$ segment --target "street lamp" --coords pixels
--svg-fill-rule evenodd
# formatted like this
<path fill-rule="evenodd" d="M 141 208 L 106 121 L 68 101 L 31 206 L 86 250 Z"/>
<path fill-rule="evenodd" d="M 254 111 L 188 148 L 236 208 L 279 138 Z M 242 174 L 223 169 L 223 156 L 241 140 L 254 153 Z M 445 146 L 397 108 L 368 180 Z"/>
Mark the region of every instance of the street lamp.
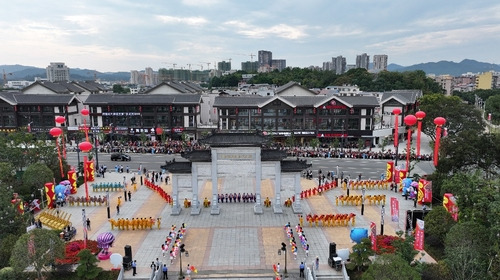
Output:
<path fill-rule="evenodd" d="M 365 203 L 365 193 L 366 189 L 364 186 L 362 189 L 362 198 L 361 203 L 362 201 L 361 208 L 361 215 L 364 215 L 364 210 L 365 206 L 364 201 Z"/>
<path fill-rule="evenodd" d="M 286 245 L 283 241 L 281 244 L 282 247 L 281 247 L 278 252 L 280 255 L 281 251 L 283 251 L 285 256 L 285 266 L 284 270 L 285 278 L 288 277 L 287 272 L 287 250 Z"/>
<path fill-rule="evenodd" d="M 381 212 L 381 227 L 380 231 L 381 229 L 380 235 L 383 235 L 384 233 L 384 221 L 385 209 L 384 205 L 382 205 Z"/>
<path fill-rule="evenodd" d="M 110 216 L 110 204 L 109 199 L 110 199 L 109 195 L 109 191 L 107 189 L 106 194 L 106 199 L 107 215 L 108 219 L 112 218 Z"/>
<path fill-rule="evenodd" d="M 41 209 L 45 208 L 44 207 L 43 200 L 43 193 L 44 189 L 43 188 L 39 188 L 41 189 L 37 189 L 40 191 L 41 197 Z"/>
<path fill-rule="evenodd" d="M 188 251 L 185 248 L 185 244 L 181 244 L 179 248 L 180 248 L 180 252 L 179 257 L 180 262 L 179 279 L 184 279 L 184 277 L 182 267 L 182 254 L 185 253 L 185 256 L 188 257 L 189 255 Z"/>

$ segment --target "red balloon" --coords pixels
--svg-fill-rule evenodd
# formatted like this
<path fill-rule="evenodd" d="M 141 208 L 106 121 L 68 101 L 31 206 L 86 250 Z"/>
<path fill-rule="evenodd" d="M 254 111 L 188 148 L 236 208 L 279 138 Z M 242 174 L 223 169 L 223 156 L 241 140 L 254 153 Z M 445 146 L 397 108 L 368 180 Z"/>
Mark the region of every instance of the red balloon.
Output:
<path fill-rule="evenodd" d="M 413 115 L 407 115 L 404 119 L 405 124 L 409 126 L 410 126 L 414 125 L 417 121 L 417 118 Z"/>
<path fill-rule="evenodd" d="M 440 126 L 444 125 L 446 121 L 446 119 L 442 117 L 436 117 L 434 120 L 435 125 Z"/>
<path fill-rule="evenodd" d="M 163 133 L 163 129 L 161 127 L 157 127 L 156 129 L 156 133 L 157 135 L 161 135 Z"/>
<path fill-rule="evenodd" d="M 56 116 L 55 118 L 55 122 L 59 124 L 63 124 L 65 121 L 65 117 L 63 116 Z"/>
<path fill-rule="evenodd" d="M 84 141 L 84 142 L 79 143 L 79 149 L 83 152 L 87 152 L 91 150 L 92 148 L 92 144 L 89 142 L 88 141 Z"/>
<path fill-rule="evenodd" d="M 422 120 L 424 117 L 425 119 L 426 113 L 422 111 L 419 111 L 415 113 L 415 115 L 418 120 Z"/>
<path fill-rule="evenodd" d="M 85 108 L 81 110 L 81 114 L 84 116 L 88 116 L 89 114 L 89 110 Z"/>
<path fill-rule="evenodd" d="M 393 110 L 393 114 L 397 115 L 401 113 L 401 109 L 399 108 L 394 108 Z"/>
<path fill-rule="evenodd" d="M 62 129 L 57 127 L 53 127 L 55 128 L 50 129 L 49 133 L 54 137 L 57 137 L 61 135 L 62 133 Z"/>

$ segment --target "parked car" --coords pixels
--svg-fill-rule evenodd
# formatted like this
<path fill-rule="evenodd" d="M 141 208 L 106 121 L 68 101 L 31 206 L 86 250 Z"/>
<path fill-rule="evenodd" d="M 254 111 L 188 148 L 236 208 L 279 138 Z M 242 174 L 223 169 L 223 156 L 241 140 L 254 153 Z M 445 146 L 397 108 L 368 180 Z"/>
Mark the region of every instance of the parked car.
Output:
<path fill-rule="evenodd" d="M 114 153 L 112 154 L 111 155 L 111 161 L 119 161 L 117 160 L 126 161 L 130 161 L 131 159 L 132 158 L 128 155 L 123 153 Z"/>

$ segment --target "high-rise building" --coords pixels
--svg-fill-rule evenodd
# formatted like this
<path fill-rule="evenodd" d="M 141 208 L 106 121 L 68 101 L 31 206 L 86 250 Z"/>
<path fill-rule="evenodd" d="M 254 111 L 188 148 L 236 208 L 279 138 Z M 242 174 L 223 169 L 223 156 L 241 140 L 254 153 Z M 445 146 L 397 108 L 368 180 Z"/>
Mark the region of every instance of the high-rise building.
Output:
<path fill-rule="evenodd" d="M 491 72 L 484 72 L 476 76 L 476 80 L 475 85 L 476 83 L 476 89 L 482 89 L 487 90 L 492 89 L 493 79 L 493 73 Z"/>
<path fill-rule="evenodd" d="M 374 55 L 373 58 L 373 70 L 376 71 L 380 71 L 387 70 L 388 58 L 388 56 L 386 55 Z"/>
<path fill-rule="evenodd" d="M 232 70 L 231 69 L 231 62 L 221 61 L 223 62 L 218 62 L 218 70 L 222 71 L 223 72 Z"/>
<path fill-rule="evenodd" d="M 249 61 L 245 62 L 242 62 L 241 65 L 241 70 L 249 73 L 253 73 L 257 72 L 259 63 L 258 61 L 253 62 Z"/>
<path fill-rule="evenodd" d="M 140 75 L 139 71 L 135 70 L 131 70 L 130 73 L 131 74 L 130 79 L 130 84 L 134 84 L 136 85 L 140 83 Z"/>
<path fill-rule="evenodd" d="M 155 84 L 154 81 L 154 73 L 152 68 L 150 67 L 146 67 L 144 77 L 146 87 L 147 86 L 151 86 Z"/>
<path fill-rule="evenodd" d="M 334 70 L 333 63 L 334 62 L 328 61 L 327 62 L 323 62 L 323 65 L 322 70 L 325 71 L 332 71 Z"/>
<path fill-rule="evenodd" d="M 357 55 L 356 60 L 356 68 L 365 68 L 367 71 L 369 68 L 369 55 L 368 55 L 365 53 L 364 53 L 360 55 Z"/>
<path fill-rule="evenodd" d="M 272 65 L 272 53 L 271 51 L 259 50 L 258 53 L 258 58 L 259 68 L 264 67 L 270 68 Z"/>
<path fill-rule="evenodd" d="M 63 62 L 51 62 L 49 66 L 46 67 L 46 73 L 48 81 L 52 82 L 69 81 L 70 78 L 69 69 Z"/>
<path fill-rule="evenodd" d="M 286 60 L 284 59 L 273 59 L 272 62 L 272 68 L 275 69 L 276 69 L 281 72 L 282 70 L 286 68 Z"/>
<path fill-rule="evenodd" d="M 346 72 L 346 58 L 342 56 L 338 56 L 336 57 L 332 57 L 332 66 L 333 68 L 331 70 L 340 75 Z"/>

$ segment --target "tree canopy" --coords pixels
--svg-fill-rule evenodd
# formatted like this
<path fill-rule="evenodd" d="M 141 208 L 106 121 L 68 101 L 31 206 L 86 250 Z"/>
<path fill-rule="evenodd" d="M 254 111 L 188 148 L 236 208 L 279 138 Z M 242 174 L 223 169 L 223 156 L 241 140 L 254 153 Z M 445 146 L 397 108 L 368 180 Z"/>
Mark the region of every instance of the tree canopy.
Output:
<path fill-rule="evenodd" d="M 377 256 L 374 262 L 370 266 L 367 270 L 362 276 L 362 280 L 398 280 L 402 279 L 411 280 L 420 280 L 421 278 L 420 274 L 407 262 L 399 255 L 395 254 L 382 254 L 384 255 Z"/>

